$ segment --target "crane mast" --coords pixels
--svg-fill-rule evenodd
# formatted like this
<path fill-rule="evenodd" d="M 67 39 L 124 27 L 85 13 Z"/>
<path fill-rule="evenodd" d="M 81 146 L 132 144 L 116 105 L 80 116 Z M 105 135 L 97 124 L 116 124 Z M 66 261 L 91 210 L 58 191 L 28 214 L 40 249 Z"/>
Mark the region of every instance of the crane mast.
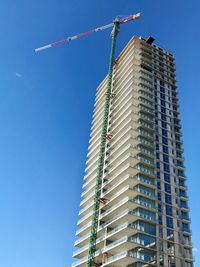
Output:
<path fill-rule="evenodd" d="M 88 259 L 87 267 L 91 267 L 94 265 L 94 261 L 96 249 L 96 244 L 98 225 L 99 210 L 100 204 L 101 189 L 103 173 L 106 143 L 107 130 L 108 126 L 109 111 L 111 94 L 112 94 L 112 84 L 113 70 L 114 62 L 115 58 L 114 57 L 115 53 L 116 41 L 120 25 L 119 20 L 115 19 L 114 25 L 112 33 L 112 40 L 110 56 L 109 68 L 107 85 L 105 102 L 104 107 L 103 123 L 102 127 L 101 140 L 100 147 L 97 173 L 96 182 L 96 186 L 94 200 L 94 201 L 91 230 L 89 248 Z"/>
<path fill-rule="evenodd" d="M 87 267 L 93 267 L 97 266 L 95 262 L 96 246 L 98 227 L 99 212 L 100 208 L 101 194 L 102 180 L 103 176 L 105 155 L 106 145 L 106 140 L 108 136 L 108 121 L 109 117 L 110 101 L 112 93 L 112 89 L 113 69 L 115 62 L 115 52 L 117 36 L 119 31 L 120 25 L 121 24 L 140 18 L 140 13 L 138 13 L 121 19 L 117 17 L 114 22 L 101 27 L 96 28 L 80 34 L 46 45 L 35 49 L 35 53 L 61 44 L 68 43 L 68 42 L 90 34 L 96 32 L 109 28 L 113 27 L 111 35 L 112 39 L 110 56 L 108 76 L 107 79 L 107 84 L 104 108 L 100 145 L 98 164 L 96 180 L 94 199 L 91 228 L 90 233 L 89 249 L 88 254 Z M 111 138 L 109 135 L 109 139 Z"/>

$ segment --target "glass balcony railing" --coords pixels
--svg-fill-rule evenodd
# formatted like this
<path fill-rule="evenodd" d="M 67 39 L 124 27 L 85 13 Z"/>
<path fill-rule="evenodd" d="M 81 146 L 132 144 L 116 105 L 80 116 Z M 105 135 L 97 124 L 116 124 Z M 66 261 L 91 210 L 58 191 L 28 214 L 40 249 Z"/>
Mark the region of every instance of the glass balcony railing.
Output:
<path fill-rule="evenodd" d="M 146 163 L 154 167 L 155 165 L 154 160 L 148 158 L 144 156 L 139 154 L 138 156 L 137 154 L 137 159 Z"/>
<path fill-rule="evenodd" d="M 151 168 L 148 168 L 141 164 L 137 164 L 136 167 L 136 168 L 142 172 L 149 174 L 153 176 L 155 175 L 155 174 L 154 170 L 150 169 Z"/>
<path fill-rule="evenodd" d="M 176 166 L 179 167 L 184 168 L 184 167 L 183 163 L 177 163 Z"/>
<path fill-rule="evenodd" d="M 136 179 L 137 179 L 143 182 L 148 184 L 149 185 L 155 186 L 156 184 L 155 179 L 147 177 L 147 176 L 140 174 L 139 173 L 136 177 Z"/>
<path fill-rule="evenodd" d="M 129 224 L 127 223 L 125 223 L 121 225 L 117 227 L 116 227 L 113 229 L 109 231 L 108 232 L 107 234 L 108 236 L 111 235 L 116 232 L 120 230 L 129 226 Z"/>
<path fill-rule="evenodd" d="M 187 187 L 186 186 L 184 181 L 179 181 L 179 186 L 183 187 Z"/>
<path fill-rule="evenodd" d="M 188 208 L 187 202 L 185 202 L 181 201 L 180 203 L 180 207 L 185 209 L 189 209 Z"/>
<path fill-rule="evenodd" d="M 179 195 L 179 197 L 187 198 L 186 192 L 184 191 L 185 192 L 180 192 Z"/>
<path fill-rule="evenodd" d="M 123 216 L 127 214 L 129 214 L 129 212 L 132 212 L 128 209 L 126 209 L 126 210 L 113 217 L 100 225 L 99 228 L 100 229 L 104 228 L 105 227 L 109 224 Z"/>
<path fill-rule="evenodd" d="M 124 251 L 122 252 L 117 254 L 106 259 L 105 263 L 109 263 L 109 262 L 117 260 L 118 258 L 125 257 L 128 255 L 128 251 Z"/>
<path fill-rule="evenodd" d="M 183 172 L 179 172 L 178 171 L 177 176 L 181 177 L 185 177 L 185 174 Z"/>
<path fill-rule="evenodd" d="M 156 260 L 156 256 L 155 253 L 150 253 L 149 251 L 141 250 L 139 251 L 135 250 L 131 250 L 133 251 L 129 251 L 128 254 L 131 257 L 139 259 L 149 263 L 154 261 Z"/>
<path fill-rule="evenodd" d="M 140 125 L 145 127 L 151 130 L 155 129 L 154 128 L 153 125 L 150 124 L 143 121 L 144 120 L 139 120 L 138 122 Z"/>
<path fill-rule="evenodd" d="M 191 233 L 190 229 L 188 228 L 190 227 L 182 227 L 182 231 L 184 232 Z"/>
<path fill-rule="evenodd" d="M 176 145 L 176 149 L 179 150 L 183 150 L 182 146 L 178 145 Z"/>
<path fill-rule="evenodd" d="M 154 138 L 154 134 L 150 132 L 143 129 L 144 128 L 139 128 L 138 131 L 142 134 L 148 137 L 153 138 Z M 154 144 L 153 141 L 152 144 Z"/>
<path fill-rule="evenodd" d="M 181 219 L 184 220 L 190 221 L 190 219 L 188 215 L 185 215 L 181 214 Z"/>
<path fill-rule="evenodd" d="M 155 213 L 151 212 L 144 211 L 143 209 L 138 208 L 134 210 L 133 209 L 132 214 L 148 220 L 151 221 L 156 222 L 156 217 Z"/>
<path fill-rule="evenodd" d="M 140 141 L 140 142 L 152 147 L 153 149 L 154 147 L 154 142 L 152 142 L 142 137 L 138 137 L 138 141 Z"/>
<path fill-rule="evenodd" d="M 153 115 L 154 115 L 154 114 L 153 110 L 143 105 L 139 105 L 139 107 L 141 110 Z"/>
<path fill-rule="evenodd" d="M 151 156 L 155 156 L 154 150 L 148 149 L 145 147 L 141 145 L 138 145 L 137 149 L 140 150 L 140 151 L 145 153 L 146 154 L 150 155 Z"/>

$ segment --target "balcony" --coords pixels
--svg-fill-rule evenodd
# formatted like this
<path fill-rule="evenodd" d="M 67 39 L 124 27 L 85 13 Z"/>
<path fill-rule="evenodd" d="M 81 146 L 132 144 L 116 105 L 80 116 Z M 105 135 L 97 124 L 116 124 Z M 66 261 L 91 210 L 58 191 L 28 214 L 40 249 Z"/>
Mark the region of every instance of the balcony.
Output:
<path fill-rule="evenodd" d="M 140 262 L 148 264 L 149 262 L 151 265 L 152 266 L 157 266 L 156 263 L 155 252 L 153 255 L 153 252 L 144 254 L 137 252 L 137 249 L 133 249 L 135 250 L 126 250 L 115 255 L 107 258 L 105 262 L 102 266 L 103 267 L 107 267 L 107 266 L 111 267 L 115 266 L 116 267 L 127 266 L 131 266 L 135 263 L 140 261 Z"/>
<path fill-rule="evenodd" d="M 137 146 L 137 149 L 145 155 L 154 159 L 155 158 L 155 154 L 153 149 L 150 149 L 140 144 L 140 145 Z"/>
<path fill-rule="evenodd" d="M 91 203 L 92 199 L 93 201 L 94 195 L 95 192 L 93 191 L 89 196 L 81 201 L 80 206 L 84 206 L 84 207 Z"/>
<path fill-rule="evenodd" d="M 90 203 L 82 209 L 80 210 L 79 215 L 80 216 L 84 216 L 90 212 L 93 208 L 94 201 L 92 199 L 91 203 Z"/>
<path fill-rule="evenodd" d="M 147 114 L 149 115 L 149 114 L 153 116 L 154 116 L 154 112 L 153 109 L 146 107 L 145 105 L 139 104 L 139 106 L 140 110 L 141 110 Z"/>
<path fill-rule="evenodd" d="M 86 235 L 86 233 L 87 235 L 90 230 L 91 226 L 91 222 L 88 223 L 82 227 L 78 230 L 76 231 L 76 235 L 78 236 L 82 236 L 81 237 Z"/>
<path fill-rule="evenodd" d="M 80 258 L 84 257 L 88 255 L 89 243 L 88 244 L 87 242 L 87 244 L 82 247 L 78 249 L 73 253 L 73 257 Z M 101 249 L 103 246 L 103 241 L 105 237 L 104 235 L 102 236 L 98 238 L 97 237 L 96 243 L 96 247 L 97 251 L 101 251 Z M 89 242 L 89 237 L 88 239 L 88 243 Z"/>
<path fill-rule="evenodd" d="M 133 176 L 129 175 L 124 176 L 123 178 L 119 180 L 110 187 L 107 187 L 109 188 L 105 190 L 106 187 L 110 185 L 108 184 L 109 180 L 108 180 L 106 185 L 105 183 L 104 190 L 102 196 L 103 197 L 111 197 L 115 194 L 119 194 L 117 193 L 121 191 L 119 190 L 125 190 L 125 188 L 129 188 L 128 189 L 129 190 L 137 185 L 141 184 L 142 185 L 148 185 L 149 188 L 154 189 L 155 187 L 155 180 L 146 176 L 137 174 L 139 175 L 137 175 Z M 124 196 L 123 192 L 120 196 Z M 127 195 L 127 191 L 123 191 L 126 193 Z"/>
<path fill-rule="evenodd" d="M 131 186 L 138 183 L 137 180 L 139 180 L 143 182 L 149 184 L 153 185 L 154 182 L 152 181 L 155 178 L 154 171 L 142 165 L 138 165 L 136 166 L 130 163 L 125 166 L 117 173 L 113 176 L 110 177 L 103 185 L 104 189 L 108 188 L 113 186 L 114 187 L 116 183 L 128 175 L 129 175 L 128 179 L 130 178 L 129 182 Z M 144 178 L 144 177 L 146 178 L 142 181 L 142 177 Z"/>
<path fill-rule="evenodd" d="M 125 198 L 121 200 L 121 201 L 110 208 L 102 212 L 99 217 L 100 220 L 106 220 L 106 221 L 113 218 L 114 217 L 118 214 L 122 212 L 127 209 L 131 209 L 131 210 L 137 207 L 138 205 L 139 204 L 135 203 L 132 197 L 125 197 Z M 137 191 L 132 191 L 135 192 L 135 196 L 137 195 Z"/>
<path fill-rule="evenodd" d="M 140 153 L 138 154 L 137 154 L 136 158 L 145 165 L 150 168 L 153 168 L 154 170 L 155 165 L 154 160 L 151 158 L 147 157 Z"/>
<path fill-rule="evenodd" d="M 176 144 L 176 150 L 183 152 L 183 149 L 181 145 Z"/>
<path fill-rule="evenodd" d="M 140 136 L 137 138 L 140 143 L 141 141 L 141 144 L 148 146 L 146 147 L 153 150 L 155 145 L 154 146 L 154 142 L 150 141 L 143 137 Z"/>
<path fill-rule="evenodd" d="M 104 235 L 97 238 L 97 243 L 106 239 L 110 240 L 111 241 L 119 240 L 121 237 L 122 236 L 128 236 L 132 234 L 136 234 L 139 231 L 144 231 L 143 227 L 138 226 L 140 225 L 135 225 L 127 223 L 124 223 L 112 229 L 107 232 L 107 235 Z M 89 239 L 90 235 L 90 233 L 80 238 L 75 242 L 75 246 L 81 246 L 81 249 L 76 251 L 79 251 L 86 248 L 85 244 L 86 245 L 88 246 Z"/>
<path fill-rule="evenodd" d="M 93 179 L 93 183 L 89 186 L 91 187 L 86 188 L 88 189 L 84 191 L 81 195 L 81 197 L 86 198 L 95 190 L 96 183 L 95 179 Z"/>
<path fill-rule="evenodd" d="M 150 132 L 152 131 L 144 130 L 141 126 L 140 128 L 139 126 L 138 131 L 143 138 L 147 138 L 147 139 L 154 144 L 153 142 L 154 138 L 154 133 Z"/>

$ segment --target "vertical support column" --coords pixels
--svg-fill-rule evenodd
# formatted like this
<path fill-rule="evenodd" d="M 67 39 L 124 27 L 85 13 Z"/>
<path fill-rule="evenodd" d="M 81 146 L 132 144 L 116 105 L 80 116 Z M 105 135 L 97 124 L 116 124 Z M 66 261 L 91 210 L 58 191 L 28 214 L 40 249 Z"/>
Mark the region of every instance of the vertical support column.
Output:
<path fill-rule="evenodd" d="M 95 192 L 93 209 L 92 222 L 90 237 L 89 249 L 87 266 L 89 267 L 93 267 L 95 263 L 94 260 L 95 259 L 96 245 L 97 234 L 98 224 L 99 213 L 100 201 L 101 189 L 103 173 L 104 163 L 105 154 L 106 142 L 106 138 L 108 125 L 109 111 L 111 94 L 112 86 L 113 71 L 114 61 L 116 42 L 117 35 L 119 30 L 119 22 L 117 18 L 114 22 L 114 25 L 112 33 L 112 42 L 111 49 L 109 66 L 108 81 L 106 93 L 103 121 L 102 128 L 101 139 L 99 155 L 98 166 Z"/>

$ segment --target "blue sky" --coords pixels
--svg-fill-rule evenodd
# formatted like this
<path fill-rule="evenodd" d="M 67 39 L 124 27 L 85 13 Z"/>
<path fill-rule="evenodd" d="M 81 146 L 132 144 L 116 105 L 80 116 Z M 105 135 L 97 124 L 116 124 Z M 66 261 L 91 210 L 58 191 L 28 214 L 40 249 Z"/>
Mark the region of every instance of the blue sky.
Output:
<path fill-rule="evenodd" d="M 116 15 L 127 15 L 140 11 L 143 15 L 139 21 L 122 26 L 117 45 L 118 53 L 133 35 L 154 36 L 157 43 L 173 52 L 176 58 L 182 123 L 183 127 L 185 153 L 190 201 L 194 250 L 196 266 L 200 266 L 200 233 L 199 192 L 200 184 L 199 173 L 200 159 L 199 154 L 200 116 L 199 99 L 200 95 L 198 82 L 200 57 L 199 52 L 200 35 L 199 30 L 199 17 L 200 5 L 197 0 L 184 1 L 136 0 L 103 0 L 99 1 L 91 0 L 80 1 L 58 0 L 38 0 L 32 1 L 22 0 L 14 1 L 8 0 L 1 3 L 0 16 L 1 20 L 0 27 L 0 151 L 0 157 L 0 267 L 61 267 L 70 266 L 78 211 L 91 123 L 95 89 L 107 72 L 110 46 L 110 30 L 100 32 L 59 47 L 35 54 L 34 48 L 95 27 L 110 23 Z"/>

